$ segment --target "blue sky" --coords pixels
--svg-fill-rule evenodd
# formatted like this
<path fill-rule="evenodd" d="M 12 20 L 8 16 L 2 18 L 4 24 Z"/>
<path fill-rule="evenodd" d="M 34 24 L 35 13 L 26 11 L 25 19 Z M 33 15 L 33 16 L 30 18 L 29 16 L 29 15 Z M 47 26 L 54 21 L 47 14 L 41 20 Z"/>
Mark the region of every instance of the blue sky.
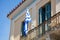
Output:
<path fill-rule="evenodd" d="M 16 8 L 14 7 L 18 5 L 16 4 L 20 4 L 18 3 L 22 1 L 20 0 L 0 0 L 0 40 L 9 40 L 9 36 L 10 28 L 10 21 L 7 17 L 7 14 L 14 8 Z"/>

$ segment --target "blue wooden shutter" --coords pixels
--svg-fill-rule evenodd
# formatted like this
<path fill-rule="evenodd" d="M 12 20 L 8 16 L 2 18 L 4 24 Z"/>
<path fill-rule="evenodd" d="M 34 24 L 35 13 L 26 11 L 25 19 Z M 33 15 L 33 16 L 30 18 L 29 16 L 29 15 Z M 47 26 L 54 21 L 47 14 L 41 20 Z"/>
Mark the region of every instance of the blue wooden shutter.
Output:
<path fill-rule="evenodd" d="M 46 6 L 42 7 L 42 24 L 43 22 L 42 27 L 42 32 L 44 35 L 45 31 L 45 24 L 43 23 L 45 20 L 45 7 Z"/>
<path fill-rule="evenodd" d="M 45 20 L 47 20 L 51 18 L 51 3 L 47 3 L 45 6 L 45 18 L 46 16 Z M 51 21 L 50 19 L 47 23 L 48 30 L 50 30 L 49 23 L 50 25 Z"/>
<path fill-rule="evenodd" d="M 39 24 L 43 23 L 42 22 L 42 8 L 40 8 L 39 11 Z"/>
<path fill-rule="evenodd" d="M 39 24 L 43 23 L 45 20 L 45 8 L 40 8 L 39 11 Z M 45 24 L 42 24 L 42 34 L 46 33 L 45 32 Z"/>
<path fill-rule="evenodd" d="M 22 35 L 23 36 L 27 36 L 25 32 L 25 20 L 24 22 L 23 20 L 21 29 Z M 28 22 L 26 23 L 28 24 Z M 27 26 L 28 26 L 29 25 L 27 25 Z"/>
<path fill-rule="evenodd" d="M 22 22 L 21 30 L 22 34 L 23 37 L 24 35 L 24 28 L 25 24 L 26 23 Z"/>
<path fill-rule="evenodd" d="M 40 8 L 39 11 L 39 24 L 43 23 L 42 22 L 42 8 Z M 38 34 L 41 34 L 40 33 L 40 28 L 42 27 L 39 27 L 38 30 Z M 39 35 L 39 36 L 40 36 L 41 35 Z"/>
<path fill-rule="evenodd" d="M 47 21 L 50 17 L 51 19 L 51 3 L 47 3 L 45 6 L 45 12 L 47 13 L 45 13 L 47 17 Z"/>

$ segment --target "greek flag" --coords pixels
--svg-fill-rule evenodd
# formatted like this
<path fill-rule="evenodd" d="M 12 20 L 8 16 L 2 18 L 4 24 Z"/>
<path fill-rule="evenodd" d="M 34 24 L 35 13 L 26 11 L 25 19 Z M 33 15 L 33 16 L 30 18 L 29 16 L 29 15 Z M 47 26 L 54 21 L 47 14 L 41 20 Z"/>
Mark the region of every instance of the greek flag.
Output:
<path fill-rule="evenodd" d="M 25 21 L 30 22 L 31 21 L 30 12 L 29 14 L 29 9 L 27 9 L 25 20 Z"/>
<path fill-rule="evenodd" d="M 28 32 L 28 23 L 31 22 L 31 18 L 30 15 L 29 10 L 28 8 L 26 12 L 25 23 L 25 31 L 24 29 L 26 36 Z"/>

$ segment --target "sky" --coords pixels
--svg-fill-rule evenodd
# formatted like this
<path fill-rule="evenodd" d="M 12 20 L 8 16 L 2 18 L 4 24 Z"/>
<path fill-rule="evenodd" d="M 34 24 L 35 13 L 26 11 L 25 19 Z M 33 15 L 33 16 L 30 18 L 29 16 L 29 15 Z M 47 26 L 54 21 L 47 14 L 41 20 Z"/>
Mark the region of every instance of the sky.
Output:
<path fill-rule="evenodd" d="M 9 12 L 19 4 L 22 0 L 0 0 L 0 40 L 9 40 L 10 27 L 10 20 L 11 19 L 7 18 L 7 14 L 9 14 Z"/>

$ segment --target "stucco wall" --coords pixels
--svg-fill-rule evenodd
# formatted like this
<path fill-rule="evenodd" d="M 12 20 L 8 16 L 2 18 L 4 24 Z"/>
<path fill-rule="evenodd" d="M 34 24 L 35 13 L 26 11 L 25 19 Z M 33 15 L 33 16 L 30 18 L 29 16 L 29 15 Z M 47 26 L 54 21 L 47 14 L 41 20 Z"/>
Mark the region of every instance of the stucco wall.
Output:
<path fill-rule="evenodd" d="M 60 10 L 60 0 L 56 0 L 56 12 L 57 14 Z"/>

